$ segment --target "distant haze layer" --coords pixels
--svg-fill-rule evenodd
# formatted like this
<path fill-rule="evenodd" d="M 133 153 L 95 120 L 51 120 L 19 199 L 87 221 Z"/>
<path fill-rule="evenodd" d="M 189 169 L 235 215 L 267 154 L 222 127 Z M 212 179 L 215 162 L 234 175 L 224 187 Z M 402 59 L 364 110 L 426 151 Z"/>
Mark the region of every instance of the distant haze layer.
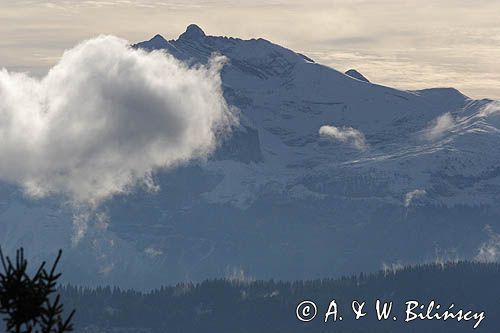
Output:
<path fill-rule="evenodd" d="M 0 66 L 17 71 L 27 71 L 42 76 L 59 58 L 64 50 L 87 38 L 102 34 L 113 34 L 132 41 L 140 41 L 159 33 L 168 38 L 176 38 L 189 23 L 197 23 L 210 35 L 224 35 L 245 38 L 262 37 L 308 55 L 319 62 L 344 71 L 350 68 L 356 68 L 374 82 L 403 89 L 416 89 L 441 86 L 454 86 L 471 97 L 500 99 L 500 63 L 497 58 L 500 53 L 500 24 L 497 16 L 500 11 L 500 2 L 493 0 L 394 1 L 390 0 L 313 0 L 309 1 L 287 0 L 255 1 L 199 0 L 172 1 L 100 0 L 75 2 L 66 0 L 38 1 L 21 0 L 13 2 L 2 1 L 0 8 Z"/>

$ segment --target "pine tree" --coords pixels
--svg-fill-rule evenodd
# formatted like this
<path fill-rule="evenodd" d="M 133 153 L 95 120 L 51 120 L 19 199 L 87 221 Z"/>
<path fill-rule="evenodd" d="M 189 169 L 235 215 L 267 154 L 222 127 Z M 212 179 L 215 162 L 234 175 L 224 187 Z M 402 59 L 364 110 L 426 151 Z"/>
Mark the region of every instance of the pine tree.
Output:
<path fill-rule="evenodd" d="M 30 277 L 28 273 L 28 264 L 22 248 L 17 250 L 15 262 L 4 256 L 0 247 L 0 257 L 3 270 L 0 274 L 0 314 L 4 316 L 7 333 L 58 333 L 71 332 L 73 328 L 72 319 L 75 313 L 74 309 L 65 320 L 63 317 L 64 308 L 60 300 L 60 295 L 56 293 L 57 281 L 62 274 L 55 272 L 62 254 L 60 250 L 50 270 L 45 269 L 45 262 L 42 263 L 34 275 Z"/>

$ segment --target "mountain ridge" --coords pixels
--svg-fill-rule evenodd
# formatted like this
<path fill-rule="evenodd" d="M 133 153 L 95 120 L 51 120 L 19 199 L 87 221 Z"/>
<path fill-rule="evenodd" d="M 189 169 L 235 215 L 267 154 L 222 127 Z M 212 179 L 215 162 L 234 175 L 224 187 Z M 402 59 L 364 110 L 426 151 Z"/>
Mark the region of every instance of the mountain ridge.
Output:
<path fill-rule="evenodd" d="M 108 225 L 105 231 L 91 224 L 85 238 L 77 246 L 70 243 L 71 226 L 60 221 L 71 219 L 73 211 L 54 200 L 33 203 L 12 190 L 5 190 L 0 218 L 23 221 L 21 226 L 13 222 L 2 225 L 0 242 L 10 249 L 27 242 L 28 252 L 50 253 L 60 246 L 68 250 L 68 259 L 64 262 L 67 281 L 79 284 L 112 284 L 126 287 L 151 288 L 165 283 L 227 276 L 236 271 L 259 278 L 304 279 L 376 270 L 386 263 L 417 263 L 433 261 L 438 258 L 496 260 L 494 256 L 485 259 L 479 255 L 482 248 L 496 254 L 500 212 L 496 204 L 500 198 L 500 155 L 496 148 L 500 142 L 500 108 L 496 101 L 472 100 L 452 87 L 407 91 L 361 81 L 329 67 L 310 61 L 307 57 L 263 39 L 242 40 L 238 38 L 208 36 L 198 26 L 190 26 L 180 38 L 167 41 L 159 35 L 132 46 L 149 51 L 161 50 L 190 65 L 205 64 L 215 52 L 229 58 L 221 73 L 224 96 L 229 104 L 239 109 L 241 127 L 234 129 L 233 136 L 222 139 L 220 148 L 207 161 L 197 161 L 174 170 L 161 170 L 152 176 L 160 190 L 150 193 L 139 189 L 129 194 L 119 195 L 100 207 Z M 54 240 L 51 231 L 59 235 Z"/>

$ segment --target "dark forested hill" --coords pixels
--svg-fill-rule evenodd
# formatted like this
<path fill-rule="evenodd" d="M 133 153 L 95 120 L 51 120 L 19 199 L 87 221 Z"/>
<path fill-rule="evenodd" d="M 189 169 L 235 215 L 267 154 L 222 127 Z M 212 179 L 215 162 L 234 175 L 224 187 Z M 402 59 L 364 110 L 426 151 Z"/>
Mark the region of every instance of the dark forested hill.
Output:
<path fill-rule="evenodd" d="M 336 279 L 288 282 L 266 281 L 246 281 L 212 280 L 197 284 L 181 284 L 156 290 L 146 293 L 109 288 L 86 289 L 67 286 L 61 290 L 68 308 L 77 308 L 76 324 L 79 331 L 98 332 L 180 332 L 185 333 L 220 332 L 224 333 L 247 332 L 257 333 L 286 332 L 500 332 L 500 264 L 454 263 L 424 265 Z M 484 311 L 485 318 L 474 331 L 475 319 L 458 321 L 450 318 L 446 321 L 430 320 L 414 320 L 405 324 L 406 301 L 417 301 L 426 306 L 433 300 L 440 305 L 438 312 L 434 309 L 430 314 L 441 313 L 454 304 L 450 311 L 456 314 L 461 309 L 478 313 Z M 310 323 L 300 322 L 296 317 L 296 307 L 303 300 L 315 301 L 319 313 Z M 385 302 L 394 301 L 393 310 L 388 320 L 378 321 L 376 317 L 375 304 L 377 299 Z M 353 300 L 366 301 L 364 309 L 367 315 L 356 322 L 351 306 Z M 338 305 L 338 317 L 342 316 L 342 320 L 333 321 L 333 315 L 326 324 L 324 320 L 329 304 L 334 298 Z"/>

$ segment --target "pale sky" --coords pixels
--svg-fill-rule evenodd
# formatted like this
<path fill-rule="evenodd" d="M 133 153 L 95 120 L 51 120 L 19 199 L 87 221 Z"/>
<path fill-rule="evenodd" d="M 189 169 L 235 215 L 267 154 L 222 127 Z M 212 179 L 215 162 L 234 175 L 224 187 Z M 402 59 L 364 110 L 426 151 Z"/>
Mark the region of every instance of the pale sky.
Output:
<path fill-rule="evenodd" d="M 439 1 L 413 0 L 281 0 L 225 1 L 221 0 L 147 1 L 124 0 L 88 1 L 55 0 L 51 1 L 0 0 L 0 66 L 13 71 L 27 71 L 40 76 L 56 63 L 64 50 L 87 38 L 102 34 L 113 34 L 133 42 L 145 40 L 160 32 L 166 39 L 176 38 L 191 23 L 197 23 L 208 35 L 221 35 L 244 38 L 261 37 L 307 55 L 319 62 L 343 71 L 354 67 L 374 82 L 402 89 L 417 89 L 433 87 L 455 87 L 470 97 L 500 99 L 500 0 L 443 0 Z"/>

